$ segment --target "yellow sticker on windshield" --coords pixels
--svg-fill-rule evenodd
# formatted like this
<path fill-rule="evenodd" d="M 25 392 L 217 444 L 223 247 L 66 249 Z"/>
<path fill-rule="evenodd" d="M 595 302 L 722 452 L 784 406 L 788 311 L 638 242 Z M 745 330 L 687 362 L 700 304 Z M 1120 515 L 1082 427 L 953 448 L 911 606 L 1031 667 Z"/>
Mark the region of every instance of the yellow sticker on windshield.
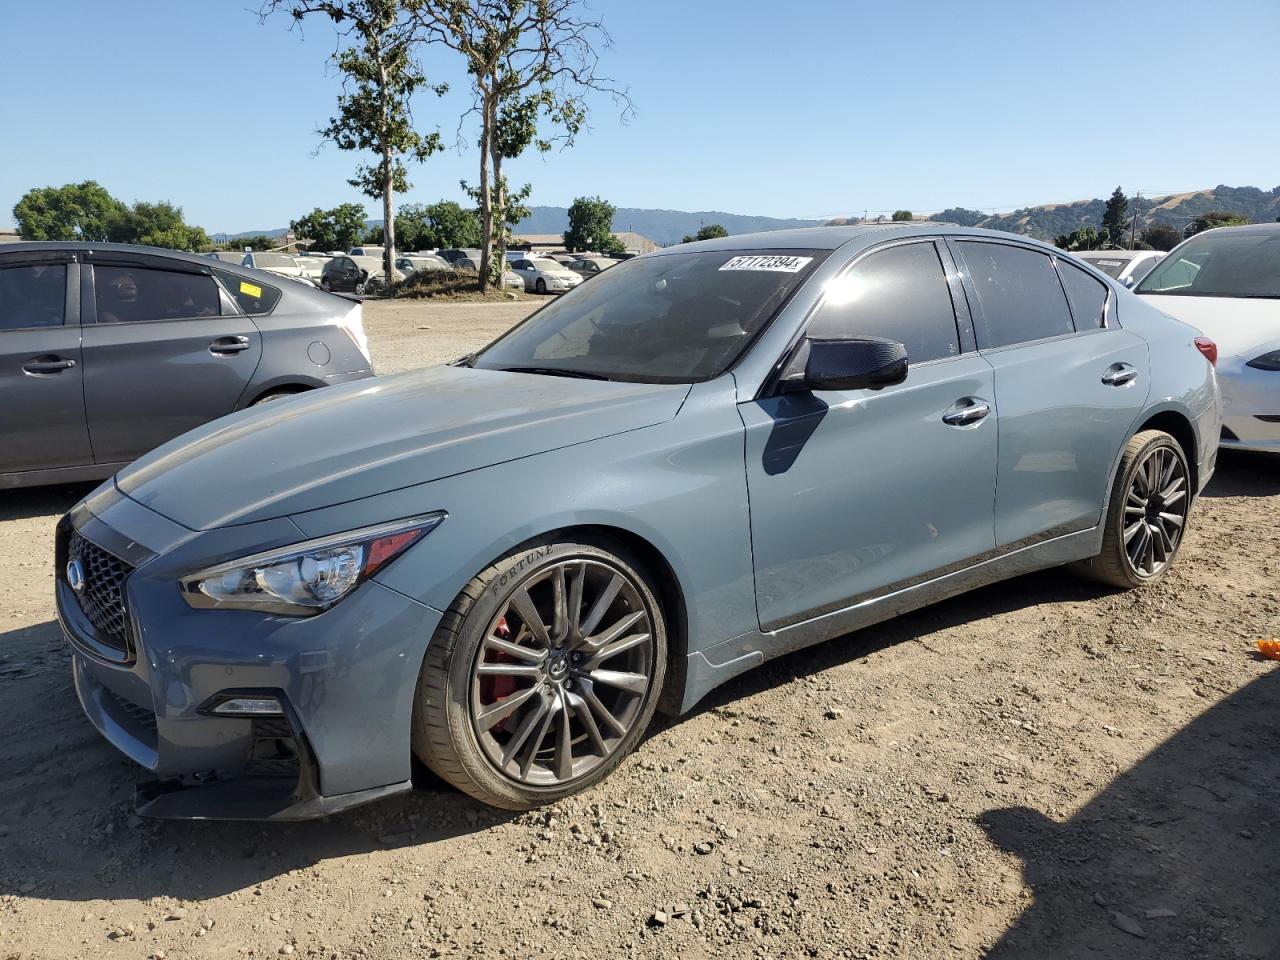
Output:
<path fill-rule="evenodd" d="M 262 295 L 262 288 L 256 285 L 251 284 L 245 281 L 241 281 L 239 289 L 241 293 L 259 299 Z"/>

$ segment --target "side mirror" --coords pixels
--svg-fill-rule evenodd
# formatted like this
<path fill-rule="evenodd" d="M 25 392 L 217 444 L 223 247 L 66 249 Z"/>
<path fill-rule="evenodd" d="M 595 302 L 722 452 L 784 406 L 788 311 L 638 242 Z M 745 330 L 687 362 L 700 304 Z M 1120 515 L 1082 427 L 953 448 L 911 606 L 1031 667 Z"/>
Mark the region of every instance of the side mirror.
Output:
<path fill-rule="evenodd" d="M 855 339 L 833 340 L 808 339 L 806 343 L 808 350 L 802 380 L 787 381 L 795 384 L 795 388 L 811 390 L 838 390 L 877 389 L 906 380 L 908 365 L 907 351 L 902 343 L 884 338 L 867 337 Z"/>
<path fill-rule="evenodd" d="M 1134 276 L 1128 276 L 1122 279 L 1122 283 L 1126 288 L 1130 288 L 1134 287 L 1136 282 Z"/>

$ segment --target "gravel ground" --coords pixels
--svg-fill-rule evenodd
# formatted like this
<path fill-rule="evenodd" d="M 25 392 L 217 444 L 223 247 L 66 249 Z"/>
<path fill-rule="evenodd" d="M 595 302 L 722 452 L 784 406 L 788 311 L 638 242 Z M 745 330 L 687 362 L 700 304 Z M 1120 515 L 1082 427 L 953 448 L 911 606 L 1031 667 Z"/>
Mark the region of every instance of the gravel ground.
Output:
<path fill-rule="evenodd" d="M 1052 570 L 992 587 L 775 662 L 718 690 L 689 716 L 659 723 L 611 779 L 585 795 L 531 815 L 493 813 L 424 775 L 420 791 L 324 821 L 290 825 L 142 822 L 129 809 L 135 770 L 91 729 L 77 707 L 51 601 L 52 524 L 85 487 L 0 493 L 0 541 L 10 586 L 0 604 L 0 957 L 168 958 L 309 957 L 753 957 L 1280 958 L 1280 671 L 1249 653 L 1255 639 L 1280 632 L 1280 464 L 1273 458 L 1225 455 L 1171 576 L 1151 590 L 1121 595 Z M 369 305 L 366 315 L 379 368 L 388 371 L 466 353 L 524 314 L 530 305 Z"/>

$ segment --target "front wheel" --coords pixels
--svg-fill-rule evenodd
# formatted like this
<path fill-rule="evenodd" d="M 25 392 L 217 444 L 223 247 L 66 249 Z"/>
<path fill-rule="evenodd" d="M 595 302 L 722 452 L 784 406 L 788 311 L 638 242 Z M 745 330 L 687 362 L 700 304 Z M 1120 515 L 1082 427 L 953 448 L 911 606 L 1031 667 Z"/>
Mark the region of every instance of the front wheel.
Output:
<path fill-rule="evenodd" d="M 367 281 L 361 280 L 356 282 L 354 288 L 354 292 L 358 295 L 364 295 L 367 289 Z"/>
<path fill-rule="evenodd" d="M 430 643 L 419 677 L 413 721 L 414 753 L 439 776 L 485 803 L 508 809 L 529 809 L 580 791 L 606 777 L 638 743 L 652 717 L 666 672 L 666 627 L 661 607 L 639 561 L 618 543 L 547 541 L 528 546 L 503 558 L 471 581 L 449 608 Z"/>
<path fill-rule="evenodd" d="M 537 278 L 535 286 L 537 293 L 541 294 L 545 294 L 547 290 L 547 286 L 545 280 L 541 278 Z"/>
<path fill-rule="evenodd" d="M 1179 443 L 1168 433 L 1148 429 L 1131 438 L 1123 452 L 1110 495 L 1101 550 L 1097 556 L 1076 565 L 1075 570 L 1089 577 L 1125 589 L 1151 584 L 1161 579 L 1172 566 L 1185 532 L 1191 503 L 1191 476 L 1186 457 Z"/>

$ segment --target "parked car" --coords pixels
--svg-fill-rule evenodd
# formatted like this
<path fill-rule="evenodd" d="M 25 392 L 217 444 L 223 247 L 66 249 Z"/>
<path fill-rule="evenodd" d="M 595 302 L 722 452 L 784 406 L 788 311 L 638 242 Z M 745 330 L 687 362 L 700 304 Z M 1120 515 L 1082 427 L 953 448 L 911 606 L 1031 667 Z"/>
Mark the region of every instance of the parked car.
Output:
<path fill-rule="evenodd" d="M 124 470 L 73 508 L 57 527 L 55 593 L 82 706 L 100 732 L 158 779 L 141 790 L 141 811 L 152 816 L 314 817 L 410 789 L 412 756 L 483 802 L 517 810 L 555 801 L 603 779 L 640 742 L 655 709 L 686 711 L 717 685 L 766 660 L 992 581 L 1068 562 L 1120 588 L 1159 582 L 1176 558 L 1195 496 L 1212 475 L 1220 424 L 1210 344 L 1116 282 L 1027 237 L 924 224 L 781 231 L 680 245 L 626 262 L 550 304 L 479 352 L 457 362 L 248 411 L 196 430 Z"/>
<path fill-rule="evenodd" d="M 328 292 L 349 292 L 362 295 L 370 291 L 370 287 L 381 283 L 384 273 L 380 259 L 364 256 L 351 256 L 343 254 L 332 258 L 324 266 L 320 283 L 321 288 Z"/>
<path fill-rule="evenodd" d="M 588 279 L 611 267 L 615 266 L 619 261 L 606 257 L 596 257 L 583 257 L 569 261 L 563 265 L 584 279 Z"/>
<path fill-rule="evenodd" d="M 1165 254 L 1159 251 L 1100 250 L 1098 251 L 1078 251 L 1075 255 L 1097 269 L 1131 288 L 1139 282 L 1158 264 Z"/>
<path fill-rule="evenodd" d="M 308 279 L 318 285 L 322 277 L 324 265 L 329 261 L 327 256 L 316 254 L 308 254 L 306 255 L 295 255 L 294 259 L 301 268 Z"/>
<path fill-rule="evenodd" d="M 554 260 L 539 257 L 516 260 L 511 265 L 511 270 L 522 278 L 526 292 L 536 292 L 542 294 L 550 292 L 560 292 L 571 289 L 581 283 L 583 278 Z"/>
<path fill-rule="evenodd" d="M 1280 453 L 1280 223 L 1218 228 L 1198 233 L 1173 249 L 1136 289 L 1144 301 L 1204 332 L 1218 344 L 1217 369 L 1222 392 L 1223 424 L 1220 443 L 1227 447 Z"/>
<path fill-rule="evenodd" d="M 458 269 L 458 261 L 463 259 L 470 260 L 474 263 L 478 263 L 481 258 L 481 251 L 473 248 L 448 248 L 437 251 L 437 255 L 450 264 L 454 269 Z M 475 269 L 473 266 L 467 269 Z"/>
<path fill-rule="evenodd" d="M 386 249 L 382 246 L 366 246 L 354 246 L 348 251 L 348 255 L 355 257 L 370 257 L 382 261 Z"/>
<path fill-rule="evenodd" d="M 399 257 L 395 263 L 396 269 L 407 275 L 422 271 L 448 271 L 453 269 L 450 264 L 441 258 L 433 255 L 424 255 L 418 254 L 413 256 Z"/>
<path fill-rule="evenodd" d="M 304 267 L 292 256 L 275 252 L 249 252 L 242 255 L 241 265 L 248 268 L 260 270 L 293 280 L 311 283 L 311 279 Z"/>
<path fill-rule="evenodd" d="M 233 263 L 238 265 L 242 263 L 244 258 L 244 253 L 240 251 L 228 250 L 224 251 L 212 251 L 206 254 L 207 258 L 215 259 L 224 262 Z"/>
<path fill-rule="evenodd" d="M 177 435 L 233 411 L 282 396 L 373 375 L 358 305 L 292 282 L 272 281 L 269 275 L 205 257 L 124 245 L 71 243 L 13 243 L 0 250 L 0 437 L 0 488 L 101 478 Z"/>

